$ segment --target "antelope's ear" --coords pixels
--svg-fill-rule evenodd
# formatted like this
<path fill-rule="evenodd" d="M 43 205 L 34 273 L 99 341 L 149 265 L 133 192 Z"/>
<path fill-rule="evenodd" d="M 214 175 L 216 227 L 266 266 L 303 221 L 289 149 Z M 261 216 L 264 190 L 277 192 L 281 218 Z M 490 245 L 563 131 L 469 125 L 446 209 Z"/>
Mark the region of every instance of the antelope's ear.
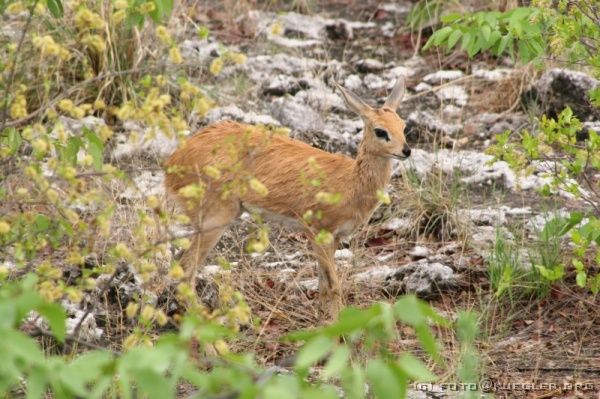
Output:
<path fill-rule="evenodd" d="M 386 100 L 384 106 L 390 108 L 395 111 L 400 104 L 405 93 L 405 79 L 401 76 L 396 82 L 390 94 Z"/>
<path fill-rule="evenodd" d="M 349 109 L 362 116 L 373 109 L 366 103 L 356 94 L 344 88 L 336 82 L 333 82 L 336 86 L 341 92 L 345 102 Z"/>

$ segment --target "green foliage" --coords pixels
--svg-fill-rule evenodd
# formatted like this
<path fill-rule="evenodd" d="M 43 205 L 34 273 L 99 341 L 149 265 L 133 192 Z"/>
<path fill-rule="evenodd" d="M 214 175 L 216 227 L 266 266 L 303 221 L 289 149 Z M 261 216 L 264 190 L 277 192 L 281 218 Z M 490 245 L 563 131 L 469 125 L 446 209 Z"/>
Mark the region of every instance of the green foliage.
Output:
<path fill-rule="evenodd" d="M 501 231 L 497 231 L 494 246 L 488 258 L 488 266 L 487 270 L 492 292 L 499 298 L 506 296 L 512 301 L 529 295 L 537 290 L 542 282 L 536 269 L 531 267 L 527 262 L 526 255 L 523 251 L 519 251 L 519 246 L 506 237 Z"/>
<path fill-rule="evenodd" d="M 600 172 L 600 136 L 593 130 L 588 131 L 589 138 L 580 144 L 577 139 L 577 133 L 582 129 L 582 124 L 568 107 L 555 119 L 542 116 L 539 121 L 540 131 L 534 134 L 528 132 L 514 133 L 506 132 L 497 137 L 497 143 L 489 149 L 489 153 L 500 159 L 507 161 L 510 166 L 518 170 L 528 170 L 528 165 L 534 162 L 544 162 L 554 165 L 548 175 L 552 179 L 542 190 L 542 195 L 550 195 L 560 190 L 582 199 L 591 206 L 593 213 L 588 215 L 587 223 L 581 224 L 584 215 L 578 212 L 572 213 L 569 218 L 560 218 L 549 221 L 540 234 L 538 242 L 539 248 L 535 267 L 547 281 L 560 281 L 565 275 L 565 266 L 555 260 L 561 252 L 560 245 L 556 240 L 571 232 L 571 240 L 575 244 L 573 254 L 578 262 L 572 263 L 576 268 L 578 284 L 586 286 L 596 293 L 598 292 L 598 274 L 588 279 L 583 263 L 584 258 L 593 259 L 598 264 L 600 253 L 592 244 L 600 242 L 600 207 L 600 192 L 596 184 L 589 179 L 588 175 Z"/>
<path fill-rule="evenodd" d="M 110 394 L 125 398 L 144 396 L 151 398 L 174 398 L 179 383 L 186 382 L 194 386 L 201 397 L 235 393 L 241 397 L 292 398 L 334 398 L 339 396 L 331 383 L 341 376 L 343 389 L 350 397 L 363 398 L 365 394 L 363 382 L 368 380 L 377 398 L 404 397 L 408 382 L 416 380 L 433 381 L 436 377 L 420 359 L 408 353 L 398 354 L 391 352 L 386 344 L 397 336 L 396 323 L 401 322 L 414 328 L 428 355 L 442 365 L 439 349 L 430 329 L 431 322 L 448 327 L 448 322 L 435 313 L 428 305 L 412 296 L 403 297 L 392 306 L 382 303 L 365 310 L 347 309 L 340 315 L 339 321 L 329 326 L 290 335 L 292 341 L 306 341 L 295 362 L 296 374 L 274 375 L 259 367 L 249 356 L 227 355 L 220 359 L 212 359 L 216 362 L 211 371 L 200 368 L 189 355 L 190 339 L 207 339 L 207 329 L 213 330 L 212 338 L 222 337 L 222 326 L 209 324 L 189 315 L 183 322 L 179 334 L 164 334 L 149 347 L 134 347 L 124 352 L 111 352 L 107 350 L 94 350 L 70 356 L 46 355 L 37 342 L 19 329 L 23 324 L 30 324 L 37 313 L 49 323 L 53 337 L 66 344 L 76 344 L 81 341 L 71 338 L 65 343 L 65 313 L 59 305 L 45 302 L 34 289 L 36 277 L 30 274 L 17 282 L 4 283 L 0 288 L 0 309 L 3 315 L 0 325 L 0 349 L 3 354 L 3 361 L 0 365 L 0 396 L 22 388 L 29 398 L 38 398 L 48 393 L 58 398 L 84 397 L 100 398 Z M 322 360 L 327 361 L 319 380 L 310 382 L 306 379 L 310 369 Z M 366 364 L 352 357 L 359 345 L 375 353 Z M 467 348 L 471 343 L 473 334 L 465 329 L 459 319 L 459 335 Z M 44 327 L 36 327 L 40 332 L 45 333 Z"/>
<path fill-rule="evenodd" d="M 442 27 L 431 36 L 424 49 L 436 46 L 447 50 L 458 48 L 467 52 L 470 57 L 486 52 L 498 56 L 507 54 L 525 63 L 534 60 L 538 61 L 547 56 L 565 57 L 570 61 L 579 63 L 583 60 L 594 69 L 595 73 L 600 77 L 600 57 L 597 44 L 600 37 L 600 15 L 598 11 L 598 0 L 583 0 L 576 2 L 561 1 L 557 3 L 546 0 L 534 0 L 531 7 L 517 7 L 504 12 L 494 11 L 484 11 L 473 13 L 451 13 L 441 17 Z M 600 90 L 595 90 L 593 97 L 597 104 Z M 422 1 L 418 3 L 425 7 L 426 2 Z"/>
<path fill-rule="evenodd" d="M 457 380 L 464 384 L 477 384 L 483 374 L 482 366 L 477 349 L 476 341 L 479 334 L 479 330 L 477 314 L 463 311 L 459 313 L 456 323 L 456 330 L 460 343 L 459 353 L 460 359 L 460 366 L 457 372 Z M 477 398 L 481 397 L 481 393 L 474 390 L 466 390 L 462 397 L 466 399 L 473 398 Z"/>
<path fill-rule="evenodd" d="M 599 274 L 590 277 L 587 271 L 593 264 L 600 265 L 600 252 L 592 244 L 600 242 L 600 186 L 589 177 L 600 172 L 600 135 L 591 129 L 587 131 L 588 138 L 580 141 L 577 136 L 582 129 L 582 124 L 573 114 L 568 107 L 555 119 L 543 115 L 539 120 L 539 131 L 507 132 L 496 136 L 496 144 L 489 149 L 489 153 L 495 156 L 495 160 L 504 160 L 514 169 L 520 172 L 531 172 L 533 163 L 544 163 L 550 166 L 547 174 L 551 181 L 542 190 L 543 195 L 550 195 L 560 190 L 584 201 L 592 208 L 584 224 L 582 214 L 574 213 L 567 219 L 551 220 L 541 233 L 537 245 L 537 254 L 533 260 L 535 268 L 544 281 L 551 282 L 562 280 L 566 274 L 566 266 L 557 260 L 561 252 L 558 240 L 569 232 L 574 246 L 572 265 L 576 274 L 576 285 L 588 288 L 595 294 L 599 292 Z M 459 46 L 471 57 L 484 52 L 496 55 L 508 54 L 522 62 L 538 61 L 547 56 L 564 57 L 569 61 L 586 64 L 595 76 L 600 76 L 600 53 L 598 45 L 600 34 L 599 2 L 595 0 L 584 0 L 576 2 L 535 0 L 529 8 L 516 8 L 504 12 L 490 11 L 462 14 L 449 14 L 442 17 L 442 27 L 431 36 L 425 48 L 436 46 L 451 49 Z M 504 292 L 506 286 L 519 277 L 514 266 L 519 261 L 501 240 L 497 245 L 491 259 L 490 277 L 494 291 L 498 294 Z M 596 88 L 589 93 L 591 104 L 600 107 L 600 88 Z"/>
<path fill-rule="evenodd" d="M 435 32 L 429 39 L 424 48 L 428 49 L 435 45 L 449 50 L 459 46 L 471 57 L 481 52 L 486 51 L 498 56 L 505 54 L 512 56 L 517 52 L 519 57 L 524 63 L 541 56 L 546 51 L 543 36 L 544 31 L 542 23 L 538 23 L 540 11 L 535 8 L 529 8 L 519 7 L 506 12 L 491 11 L 469 14 L 455 13 L 444 15 L 441 19 L 444 26 Z"/>
<path fill-rule="evenodd" d="M 410 27 L 413 31 L 421 28 L 429 23 L 437 20 L 443 8 L 444 8 L 452 4 L 456 4 L 457 2 L 453 0 L 429 0 L 425 1 L 419 1 L 412 7 L 407 17 L 407 21 Z"/>

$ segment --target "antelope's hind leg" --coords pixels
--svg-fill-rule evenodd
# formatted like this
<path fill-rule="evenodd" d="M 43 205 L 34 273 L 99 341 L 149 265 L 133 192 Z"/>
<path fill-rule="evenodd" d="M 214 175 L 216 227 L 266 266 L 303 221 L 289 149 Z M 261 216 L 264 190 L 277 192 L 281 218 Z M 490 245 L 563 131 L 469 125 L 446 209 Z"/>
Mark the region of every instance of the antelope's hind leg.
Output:
<path fill-rule="evenodd" d="M 319 308 L 318 306 L 319 316 L 323 322 L 332 322 L 336 320 L 339 312 L 343 304 L 341 287 L 337 271 L 334 254 L 340 240 L 336 237 L 331 243 L 325 244 L 313 241 L 314 252 L 319 265 Z"/>
<path fill-rule="evenodd" d="M 222 202 L 218 201 L 214 206 L 201 208 L 190 213 L 192 217 L 192 222 L 199 231 L 193 238 L 189 249 L 185 251 L 181 259 L 182 265 L 185 271 L 185 276 L 191 287 L 195 290 L 196 286 L 196 279 L 198 272 L 203 265 L 207 256 L 210 251 L 217 243 L 226 229 L 235 218 L 239 215 L 240 209 L 240 204 L 236 202 Z"/>

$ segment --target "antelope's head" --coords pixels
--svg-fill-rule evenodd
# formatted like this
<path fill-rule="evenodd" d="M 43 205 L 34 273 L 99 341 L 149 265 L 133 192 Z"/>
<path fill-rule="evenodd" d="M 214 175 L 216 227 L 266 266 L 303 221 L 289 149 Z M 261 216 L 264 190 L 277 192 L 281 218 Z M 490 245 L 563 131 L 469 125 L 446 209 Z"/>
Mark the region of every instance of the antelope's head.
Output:
<path fill-rule="evenodd" d="M 396 111 L 405 93 L 405 83 L 403 78 L 399 78 L 391 92 L 382 107 L 378 108 L 371 107 L 358 96 L 352 92 L 345 89 L 336 83 L 344 98 L 346 105 L 363 119 L 364 125 L 363 142 L 364 150 L 373 155 L 388 158 L 393 158 L 403 160 L 408 158 L 411 153 L 411 148 L 407 145 L 404 133 L 405 126 L 405 122 L 397 115 Z"/>

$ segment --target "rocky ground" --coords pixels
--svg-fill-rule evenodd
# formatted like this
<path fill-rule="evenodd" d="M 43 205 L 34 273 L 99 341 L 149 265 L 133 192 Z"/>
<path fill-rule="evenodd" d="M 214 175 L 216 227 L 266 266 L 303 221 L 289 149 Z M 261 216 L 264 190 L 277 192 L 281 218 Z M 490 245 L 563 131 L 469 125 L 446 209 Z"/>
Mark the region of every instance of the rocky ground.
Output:
<path fill-rule="evenodd" d="M 560 187 L 548 200 L 535 194 L 549 179 L 543 174 L 553 165 L 535 164 L 532 175 L 516 175 L 504 161 L 496 161 L 484 152 L 498 134 L 508 130 L 535 129 L 535 115 L 541 111 L 555 114 L 569 104 L 589 127 L 600 131 L 600 116 L 589 109 L 584 93 L 599 82 L 581 73 L 555 67 L 544 72 L 516 65 L 509 59 L 479 59 L 470 61 L 460 55 L 414 54 L 415 38 L 406 31 L 404 21 L 412 3 L 402 2 L 331 3 L 307 14 L 270 11 L 267 6 L 233 11 L 203 4 L 194 24 L 207 25 L 211 33 L 208 39 L 198 39 L 192 23 L 179 33 L 183 58 L 203 70 L 227 48 L 247 54 L 246 64 L 224 67 L 219 76 L 201 82 L 218 104 L 205 117 L 189 116 L 196 129 L 223 119 L 290 127 L 293 136 L 329 151 L 354 155 L 361 136 L 362 122 L 347 110 L 332 82 L 338 82 L 374 104 L 381 104 L 399 76 L 407 80 L 408 93 L 397 113 L 407 122 L 406 135 L 414 153 L 410 160 L 396 165 L 390 193 L 392 204 L 377 211 L 372 221 L 336 252 L 347 303 L 362 307 L 404 293 L 417 293 L 451 320 L 460 308 L 480 311 L 484 337 L 479 345 L 486 376 L 506 382 L 562 382 L 600 381 L 600 322 L 597 304 L 563 288 L 545 300 L 501 306 L 489 296 L 485 262 L 498 235 L 520 242 L 535 238 L 546 220 L 583 205 Z M 216 259 L 221 255 L 234 264 L 233 278 L 252 308 L 259 328 L 248 330 L 238 344 L 240 349 L 254 349 L 265 364 L 276 364 L 294 349 L 277 341 L 284 331 L 316 325 L 316 270 L 304 237 L 272 226 L 270 249 L 262 255 L 245 254 L 246 233 L 253 223 L 243 216 L 219 243 L 204 274 L 220 274 Z M 113 143 L 110 156 L 115 163 L 136 165 L 140 171 L 132 176 L 137 188 L 117 193 L 125 207 L 146 195 L 163 194 L 160 161 L 177 147 L 177 142 L 160 136 L 137 145 L 128 142 L 128 133 L 140 127 L 125 124 L 118 139 Z M 109 310 L 101 305 L 89 312 L 73 308 L 73 329 L 85 315 L 83 329 L 102 340 L 120 333 L 111 329 Z M 125 303 L 130 296 L 142 291 L 134 273 L 126 270 L 110 283 L 109 297 Z M 415 350 L 415 342 L 407 332 L 401 350 Z M 88 116 L 83 124 L 103 123 Z M 454 337 L 441 337 L 451 348 Z M 523 263 L 528 263 L 527 248 L 523 247 Z"/>

